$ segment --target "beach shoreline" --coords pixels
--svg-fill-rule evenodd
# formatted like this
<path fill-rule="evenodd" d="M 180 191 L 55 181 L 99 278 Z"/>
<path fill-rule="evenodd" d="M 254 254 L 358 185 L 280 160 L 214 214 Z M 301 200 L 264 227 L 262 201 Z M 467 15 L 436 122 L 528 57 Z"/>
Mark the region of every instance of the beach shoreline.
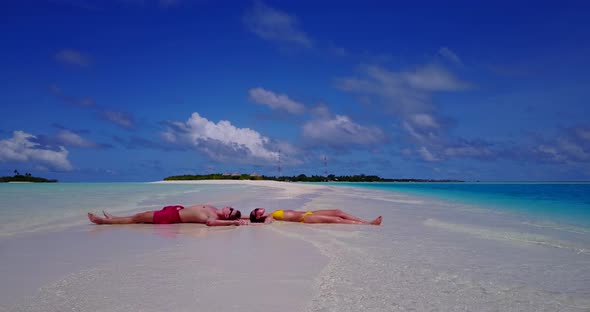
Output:
<path fill-rule="evenodd" d="M 183 180 L 181 181 L 158 181 L 146 182 L 152 184 L 184 185 L 240 185 L 260 187 L 269 187 L 279 189 L 283 192 L 291 194 L 295 196 L 304 194 L 308 194 L 325 189 L 331 186 L 317 185 L 309 183 L 288 182 L 267 180 Z"/>
<path fill-rule="evenodd" d="M 508 310 L 536 311 L 541 310 L 586 311 L 590 305 L 590 289 L 586 282 L 590 276 L 590 254 L 583 251 L 590 246 L 587 233 L 573 233 L 525 224 L 509 215 L 492 213 L 486 209 L 393 192 L 357 188 L 268 181 L 159 181 L 136 186 L 147 191 L 147 195 L 135 198 L 138 207 L 157 207 L 170 202 L 206 202 L 218 205 L 232 205 L 247 213 L 253 208 L 309 210 L 338 209 L 365 219 L 384 215 L 382 226 L 311 224 L 276 222 L 269 225 L 213 228 L 198 224 L 101 226 L 91 224 L 80 215 L 80 224 L 62 229 L 21 234 L 0 238 L 2 289 L 11 289 L 0 295 L 0 311 L 61 311 L 65 310 L 160 311 L 169 303 L 175 311 L 203 310 L 228 311 L 383 311 L 428 310 L 453 311 L 458 309 L 483 311 Z M 35 259 L 44 259 L 43 264 L 34 266 Z"/>
<path fill-rule="evenodd" d="M 108 311 L 117 311 L 117 292 L 108 293 L 108 284 L 127 285 L 129 293 L 149 301 L 146 292 L 156 287 L 156 292 L 173 292 L 175 311 L 185 311 L 198 304 L 208 310 L 231 311 L 243 311 L 244 306 L 258 306 L 261 311 L 300 311 L 305 308 L 306 298 L 310 298 L 314 278 L 327 262 L 327 258 L 308 242 L 283 235 L 269 227 L 209 227 L 199 224 L 101 226 L 89 224 L 87 219 L 84 225 L 77 224 L 47 232 L 26 232 L 0 239 L 2 288 L 7 290 L 0 295 L 0 311 L 59 311 L 83 304 L 85 311 L 108 307 Z M 295 199 L 310 193 L 309 187 L 280 187 L 281 183 L 238 183 L 225 184 L 256 186 L 274 200 L 283 198 L 287 201 L 303 202 Z M 159 311 L 170 308 L 170 302 L 161 306 L 153 301 L 149 311 Z M 258 292 L 272 295 L 276 300 L 268 302 L 257 297 Z M 191 285 L 192 290 L 179 292 L 175 283 Z M 238 203 L 243 196 L 234 196 L 227 204 Z M 228 292 L 235 303 L 224 306 Z M 76 300 L 63 299 L 58 293 L 65 293 Z M 97 291 L 105 295 L 101 301 L 93 295 Z M 188 193 L 196 204 L 198 193 Z M 138 301 L 130 305 L 146 310 Z M 284 270 L 283 266 L 297 267 L 297 270 Z M 205 182 L 189 184 L 218 184 Z M 161 276 L 163 271 L 172 277 Z M 45 260 L 38 264 L 39 256 Z M 275 288 L 277 281 L 282 287 Z M 195 268 L 187 271 L 181 268 Z"/>

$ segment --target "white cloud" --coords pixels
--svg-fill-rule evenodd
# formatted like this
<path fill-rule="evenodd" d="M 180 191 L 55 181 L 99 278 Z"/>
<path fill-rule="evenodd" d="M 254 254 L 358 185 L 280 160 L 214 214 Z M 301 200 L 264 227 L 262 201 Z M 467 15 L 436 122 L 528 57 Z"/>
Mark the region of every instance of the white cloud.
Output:
<path fill-rule="evenodd" d="M 581 144 L 576 143 L 571 140 L 563 138 L 557 139 L 557 145 L 563 154 L 567 155 L 569 159 L 580 161 L 590 161 L 590 151 L 586 151 Z"/>
<path fill-rule="evenodd" d="M 410 115 L 410 120 L 416 125 L 426 128 L 440 128 L 440 126 L 438 122 L 434 119 L 434 117 L 428 114 L 420 113 L 422 114 L 415 114 L 411 116 Z"/>
<path fill-rule="evenodd" d="M 135 125 L 134 116 L 127 112 L 119 111 L 112 109 L 98 106 L 93 98 L 89 97 L 76 98 L 63 93 L 59 86 L 53 84 L 49 86 L 49 91 L 66 103 L 82 108 L 91 110 L 102 119 L 127 129 L 132 129 Z"/>
<path fill-rule="evenodd" d="M 290 99 L 287 95 L 281 94 L 276 94 L 271 91 L 266 90 L 262 88 L 254 88 L 249 90 L 249 96 L 252 101 L 256 103 L 265 105 L 273 109 L 282 109 L 292 114 L 302 114 L 305 110 L 305 106 L 300 103 Z"/>
<path fill-rule="evenodd" d="M 248 10 L 244 16 L 243 21 L 249 29 L 263 39 L 279 42 L 284 42 L 297 44 L 306 47 L 312 47 L 311 40 L 306 33 L 299 29 L 298 22 L 296 18 L 284 12 L 267 6 L 261 2 L 257 2 L 252 8 Z"/>
<path fill-rule="evenodd" d="M 560 163 L 566 163 L 570 164 L 575 163 L 586 163 L 590 162 L 590 128 L 582 127 L 569 128 L 557 137 L 550 139 L 544 140 L 531 149 L 533 154 L 540 158 L 542 160 Z"/>
<path fill-rule="evenodd" d="M 315 116 L 319 118 L 330 118 L 331 114 L 331 113 L 327 105 L 323 103 L 320 103 L 311 109 L 311 113 Z"/>
<path fill-rule="evenodd" d="M 414 124 L 411 120 L 407 120 L 402 122 L 402 127 L 409 135 L 409 137 L 422 143 L 432 142 L 430 143 L 436 143 L 440 140 L 440 135 L 439 131 L 434 131 L 438 129 L 433 130 L 431 126 L 426 125 Z"/>
<path fill-rule="evenodd" d="M 68 146 L 80 147 L 85 148 L 95 148 L 99 146 L 95 143 L 83 138 L 79 135 L 71 131 L 67 130 L 62 130 L 57 133 L 56 138 L 61 144 Z"/>
<path fill-rule="evenodd" d="M 12 138 L 0 140 L 0 161 L 31 162 L 61 170 L 72 170 L 73 168 L 67 158 L 69 153 L 63 146 L 60 146 L 58 151 L 41 147 L 39 143 L 33 141 L 37 138 L 33 135 L 22 131 L 14 131 Z"/>
<path fill-rule="evenodd" d="M 61 99 L 68 104 L 83 108 L 92 108 L 96 106 L 96 104 L 93 98 L 89 97 L 77 98 L 64 94 L 60 88 L 55 84 L 49 85 L 49 91 L 56 96 Z"/>
<path fill-rule="evenodd" d="M 448 147 L 444 149 L 444 155 L 451 157 L 472 157 L 476 158 L 481 157 L 488 157 L 496 154 L 488 147 L 484 146 L 477 146 L 463 145 L 465 146 Z"/>
<path fill-rule="evenodd" d="M 439 54 L 446 58 L 454 63 L 458 64 L 462 64 L 462 62 L 458 55 L 448 48 L 446 47 L 441 47 L 439 50 Z"/>
<path fill-rule="evenodd" d="M 552 146 L 542 145 L 540 145 L 536 147 L 535 151 L 540 154 L 544 156 L 546 158 L 553 161 L 560 162 L 567 160 L 567 158 L 558 151 L 558 149 Z"/>
<path fill-rule="evenodd" d="M 452 140 L 448 140 L 448 128 L 451 123 L 446 122 L 442 123 L 432 102 L 432 95 L 436 92 L 446 92 L 463 90 L 470 87 L 469 83 L 461 80 L 441 66 L 434 64 L 425 64 L 410 70 L 391 71 L 381 66 L 361 66 L 361 77 L 351 77 L 338 80 L 337 86 L 345 91 L 357 93 L 362 96 L 376 97 L 381 100 L 388 112 L 393 114 L 400 119 L 402 129 L 406 132 L 409 139 L 419 146 L 418 153 L 426 161 L 437 161 L 441 159 L 439 155 Z M 457 155 L 460 151 L 454 151 Z"/>
<path fill-rule="evenodd" d="M 346 78 L 338 80 L 338 87 L 345 91 L 378 96 L 384 99 L 386 106 L 394 112 L 405 116 L 411 114 L 432 112 L 435 109 L 431 103 L 431 95 L 433 92 L 446 91 L 456 91 L 468 88 L 469 84 L 457 78 L 440 66 L 430 64 L 416 68 L 414 71 L 401 71 L 399 72 L 391 71 L 379 66 L 361 66 L 361 72 L 366 78 Z"/>
<path fill-rule="evenodd" d="M 99 114 L 105 119 L 122 127 L 127 129 L 135 127 L 134 126 L 134 120 L 132 115 L 128 113 L 124 112 L 105 109 L 105 110 L 100 111 Z"/>
<path fill-rule="evenodd" d="M 462 90 L 468 88 L 468 84 L 458 79 L 442 67 L 435 65 L 427 65 L 416 69 L 415 71 L 409 72 L 404 72 L 400 74 L 400 78 L 410 86 L 418 90 L 431 91 L 451 91 Z"/>
<path fill-rule="evenodd" d="M 439 161 L 439 158 L 437 157 L 426 148 L 427 147 L 422 146 L 418 151 L 418 152 L 423 159 L 423 160 L 431 162 L 434 162 Z"/>
<path fill-rule="evenodd" d="M 55 59 L 62 63 L 70 65 L 74 65 L 84 67 L 88 66 L 90 63 L 90 58 L 86 55 L 77 50 L 71 49 L 62 49 L 55 54 Z"/>
<path fill-rule="evenodd" d="M 577 137 L 585 141 L 586 141 L 590 142 L 590 128 L 578 128 L 574 130 Z"/>
<path fill-rule="evenodd" d="M 360 125 L 352 121 L 348 116 L 337 115 L 333 118 L 323 118 L 312 120 L 303 125 L 303 137 L 310 141 L 319 144 L 325 144 L 334 147 L 346 147 L 352 145 L 374 145 L 385 141 L 385 136 L 379 128 L 375 127 L 369 127 Z"/>
<path fill-rule="evenodd" d="M 269 161 L 276 161 L 279 154 L 268 146 L 271 144 L 270 139 L 251 129 L 247 128 L 237 128 L 228 121 L 222 120 L 217 123 L 212 122 L 195 112 L 191 116 L 186 122 L 176 122 L 172 123 L 173 127 L 169 127 L 168 131 L 164 132 L 161 136 L 169 142 L 180 144 L 187 144 L 197 148 L 205 153 L 214 160 L 223 161 L 249 162 L 254 163 L 260 162 L 265 163 Z"/>
<path fill-rule="evenodd" d="M 405 156 L 412 156 L 414 153 L 412 149 L 408 148 L 404 148 L 401 150 L 401 154 Z"/>

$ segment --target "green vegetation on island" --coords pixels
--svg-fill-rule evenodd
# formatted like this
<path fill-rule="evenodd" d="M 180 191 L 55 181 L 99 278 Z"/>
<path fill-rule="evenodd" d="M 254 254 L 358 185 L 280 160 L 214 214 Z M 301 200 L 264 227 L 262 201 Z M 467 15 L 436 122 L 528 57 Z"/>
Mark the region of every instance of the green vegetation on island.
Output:
<path fill-rule="evenodd" d="M 163 179 L 166 181 L 201 180 L 267 180 L 293 182 L 465 182 L 460 180 L 452 180 L 446 179 L 442 180 L 424 179 L 394 179 L 384 178 L 374 175 L 369 175 L 335 176 L 336 175 L 320 176 L 316 175 L 308 176 L 302 174 L 295 176 L 286 176 L 274 177 L 255 174 L 240 174 L 236 173 L 232 174 L 226 173 L 227 174 L 215 173 L 216 174 L 196 175 L 188 175 L 170 176 Z"/>
<path fill-rule="evenodd" d="M 29 173 L 24 173 L 26 174 L 22 175 L 17 171 L 19 170 L 14 170 L 15 175 L 13 176 L 8 176 L 0 177 L 0 182 L 24 182 L 43 183 L 47 183 L 58 182 L 57 180 L 53 179 L 49 179 L 38 177 L 33 176 Z"/>

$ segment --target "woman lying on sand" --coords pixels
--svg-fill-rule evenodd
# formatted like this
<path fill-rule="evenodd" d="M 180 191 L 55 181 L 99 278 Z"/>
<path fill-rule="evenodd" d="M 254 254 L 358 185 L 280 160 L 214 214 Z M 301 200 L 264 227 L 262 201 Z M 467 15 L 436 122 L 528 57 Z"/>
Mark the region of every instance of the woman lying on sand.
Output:
<path fill-rule="evenodd" d="M 269 223 L 277 220 L 290 222 L 313 223 L 325 223 L 348 224 L 380 225 L 382 221 L 382 217 L 380 216 L 374 220 L 369 222 L 345 213 L 340 210 L 326 210 L 308 211 L 282 210 L 277 210 L 269 214 L 268 214 L 264 208 L 255 208 L 250 214 L 250 223 Z"/>

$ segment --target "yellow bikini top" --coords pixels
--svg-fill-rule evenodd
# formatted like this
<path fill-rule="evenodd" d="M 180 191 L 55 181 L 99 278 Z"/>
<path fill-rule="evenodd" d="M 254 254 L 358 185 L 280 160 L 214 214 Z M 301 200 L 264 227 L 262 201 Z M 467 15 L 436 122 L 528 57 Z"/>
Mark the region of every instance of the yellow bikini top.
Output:
<path fill-rule="evenodd" d="M 284 218 L 284 210 L 278 210 L 274 211 L 271 215 L 274 219 L 279 220 L 283 220 Z"/>

